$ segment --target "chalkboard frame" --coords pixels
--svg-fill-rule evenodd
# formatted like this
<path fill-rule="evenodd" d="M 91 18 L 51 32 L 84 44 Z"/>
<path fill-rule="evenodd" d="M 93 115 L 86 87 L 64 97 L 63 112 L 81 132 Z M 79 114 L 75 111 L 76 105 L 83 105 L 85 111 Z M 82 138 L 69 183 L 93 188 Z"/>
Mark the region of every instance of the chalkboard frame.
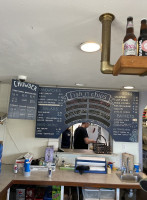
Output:
<path fill-rule="evenodd" d="M 8 114 L 8 118 L 13 119 L 23 119 L 32 120 L 36 120 L 37 109 L 38 93 L 39 89 L 39 85 L 34 84 L 27 82 L 22 82 L 18 80 L 13 79 L 12 82 L 11 86 L 11 90 L 9 104 Z"/>
<path fill-rule="evenodd" d="M 128 142 L 138 142 L 138 118 L 139 96 L 138 92 L 127 91 L 123 90 L 119 91 L 101 90 L 69 88 L 60 88 L 44 87 L 40 87 L 39 90 L 38 103 L 36 124 L 36 128 L 35 137 L 40 138 L 58 138 L 63 131 L 67 128 L 75 124 L 87 121 L 92 123 L 97 124 L 107 130 L 115 141 Z"/>

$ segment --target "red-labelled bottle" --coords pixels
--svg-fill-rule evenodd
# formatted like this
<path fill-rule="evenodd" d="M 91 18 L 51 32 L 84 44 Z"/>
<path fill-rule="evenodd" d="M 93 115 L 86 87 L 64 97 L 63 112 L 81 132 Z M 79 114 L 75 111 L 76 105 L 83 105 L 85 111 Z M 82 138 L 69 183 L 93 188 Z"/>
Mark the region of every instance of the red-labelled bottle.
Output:
<path fill-rule="evenodd" d="M 146 19 L 142 19 L 141 21 L 140 34 L 139 38 L 138 39 L 138 56 L 147 56 L 147 21 Z"/>
<path fill-rule="evenodd" d="M 123 55 L 130 56 L 128 55 L 132 56 L 136 56 L 137 54 L 137 39 L 135 35 L 134 34 L 133 19 L 133 17 L 128 17 L 127 19 L 126 34 L 123 41 Z"/>

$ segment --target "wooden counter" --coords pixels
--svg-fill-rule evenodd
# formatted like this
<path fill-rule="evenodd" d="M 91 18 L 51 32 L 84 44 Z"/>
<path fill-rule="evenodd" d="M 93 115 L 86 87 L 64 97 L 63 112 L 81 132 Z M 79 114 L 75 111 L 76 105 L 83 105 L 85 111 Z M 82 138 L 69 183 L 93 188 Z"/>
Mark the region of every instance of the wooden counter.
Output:
<path fill-rule="evenodd" d="M 13 165 L 2 165 L 2 171 L 0 175 L 0 197 L 5 193 L 6 193 L 7 189 L 11 187 L 14 184 L 38 185 L 51 185 L 72 186 L 80 186 L 85 187 L 83 186 L 91 187 L 95 187 L 102 188 L 100 187 L 109 188 L 124 188 L 141 189 L 139 185 L 139 183 L 129 183 L 121 182 L 115 173 L 109 174 L 99 174 L 85 173 L 81 175 L 72 171 L 65 170 L 61 170 L 57 168 L 55 172 L 53 172 L 51 180 L 48 176 L 47 172 L 35 171 L 31 172 L 31 176 L 29 177 L 23 177 L 25 176 L 21 173 L 15 174 L 13 172 Z M 144 178 L 147 177 L 142 173 L 139 174 Z"/>
<path fill-rule="evenodd" d="M 96 154 L 93 150 L 87 149 L 67 149 L 63 148 L 61 149 L 65 152 L 60 152 L 58 151 L 55 153 L 60 154 L 60 153 L 63 154 L 61 153 L 68 154 L 74 154 L 75 155 L 79 154 L 82 155 L 80 154 L 85 155 L 95 156 L 102 157 L 110 157 L 110 154 L 112 156 L 116 156 L 118 155 L 113 153 L 109 154 Z"/>

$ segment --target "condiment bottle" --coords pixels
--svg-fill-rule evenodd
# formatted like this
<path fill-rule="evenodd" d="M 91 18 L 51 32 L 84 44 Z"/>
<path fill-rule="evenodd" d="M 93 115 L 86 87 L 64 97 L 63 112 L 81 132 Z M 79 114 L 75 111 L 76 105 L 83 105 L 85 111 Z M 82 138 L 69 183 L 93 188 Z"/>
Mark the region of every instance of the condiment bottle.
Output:
<path fill-rule="evenodd" d="M 16 164 L 14 164 L 14 172 L 15 174 L 18 173 L 18 165 Z"/>
<path fill-rule="evenodd" d="M 123 41 L 123 54 L 127 56 L 136 56 L 137 54 L 137 39 L 135 35 L 134 34 L 133 20 L 133 16 L 132 18 L 131 16 L 127 18 L 126 34 Z"/>
<path fill-rule="evenodd" d="M 138 39 L 138 56 L 147 56 L 147 21 L 146 19 L 142 19 L 141 21 L 140 34 L 139 38 Z"/>

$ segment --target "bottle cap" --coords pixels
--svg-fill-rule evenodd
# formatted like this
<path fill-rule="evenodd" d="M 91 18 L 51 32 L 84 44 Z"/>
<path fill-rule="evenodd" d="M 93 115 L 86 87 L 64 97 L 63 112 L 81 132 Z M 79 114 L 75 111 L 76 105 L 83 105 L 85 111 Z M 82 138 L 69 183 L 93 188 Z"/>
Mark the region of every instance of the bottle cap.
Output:
<path fill-rule="evenodd" d="M 147 19 L 146 18 L 142 18 L 144 19 L 141 19 L 141 24 L 142 22 L 146 23 L 147 21 Z"/>
<path fill-rule="evenodd" d="M 131 17 L 130 15 L 127 19 L 127 21 L 132 21 L 133 19 L 132 15 Z"/>

